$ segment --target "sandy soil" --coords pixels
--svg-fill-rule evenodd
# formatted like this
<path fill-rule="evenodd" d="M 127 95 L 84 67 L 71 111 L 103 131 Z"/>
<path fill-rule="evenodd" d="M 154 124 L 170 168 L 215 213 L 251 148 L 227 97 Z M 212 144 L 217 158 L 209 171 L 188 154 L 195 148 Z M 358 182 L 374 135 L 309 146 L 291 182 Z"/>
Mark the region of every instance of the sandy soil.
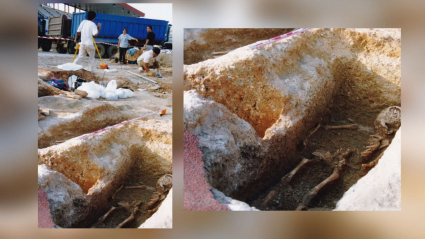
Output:
<path fill-rule="evenodd" d="M 231 51 L 235 49 L 258 41 L 265 40 L 284 34 L 293 30 L 293 28 L 284 28 L 276 29 L 270 28 L 258 29 L 240 28 L 242 29 L 226 28 L 197 28 L 193 29 L 185 29 L 184 34 L 184 64 L 192 64 L 209 59 L 213 59 L 218 56 L 212 54 L 216 52 Z"/>
<path fill-rule="evenodd" d="M 50 115 L 43 120 L 39 121 L 39 148 L 50 147 L 86 133 L 90 133 L 121 122 L 125 120 L 166 109 L 166 115 L 161 117 L 157 115 L 132 123 L 137 127 L 144 128 L 146 123 L 154 124 L 148 127 L 163 129 L 165 137 L 171 138 L 165 143 L 155 143 L 154 138 L 160 136 L 150 135 L 146 139 L 146 148 L 132 157 L 137 158 L 131 168 L 122 185 L 127 186 L 145 185 L 147 189 L 121 189 L 114 197 L 109 199 L 108 205 L 104 205 L 102 210 L 97 212 L 95 217 L 100 217 L 112 206 L 116 206 L 120 202 L 143 201 L 135 220 L 126 224 L 124 227 L 138 228 L 148 217 L 148 208 L 147 204 L 152 194 L 155 190 L 155 184 L 161 175 L 172 173 L 168 170 L 163 171 L 150 168 L 144 162 L 147 158 L 152 157 L 171 162 L 172 108 L 172 66 L 162 67 L 163 78 L 148 77 L 158 82 L 158 85 L 148 82 L 127 72 L 128 70 L 139 74 L 139 66 L 133 64 L 129 65 L 120 65 L 116 63 L 111 63 L 108 59 L 104 59 L 104 63 L 108 64 L 110 69 L 117 69 L 118 72 L 106 73 L 98 67 L 101 63 L 100 59 L 95 59 L 97 67 L 94 72 L 98 82 L 106 85 L 111 80 L 120 80 L 129 83 L 127 84 L 134 92 L 134 97 L 112 101 L 107 101 L 101 98 L 97 99 L 85 98 L 79 100 L 69 99 L 64 96 L 51 96 L 39 97 L 38 102 L 41 108 L 50 110 Z M 38 68 L 53 71 L 59 71 L 57 65 L 72 62 L 73 54 L 59 54 L 53 50 L 49 52 L 38 50 Z M 120 209 L 111 214 L 103 223 L 93 221 L 84 223 L 86 227 L 114 228 L 131 214 L 128 210 Z M 83 62 L 83 67 L 87 67 L 88 57 Z"/>

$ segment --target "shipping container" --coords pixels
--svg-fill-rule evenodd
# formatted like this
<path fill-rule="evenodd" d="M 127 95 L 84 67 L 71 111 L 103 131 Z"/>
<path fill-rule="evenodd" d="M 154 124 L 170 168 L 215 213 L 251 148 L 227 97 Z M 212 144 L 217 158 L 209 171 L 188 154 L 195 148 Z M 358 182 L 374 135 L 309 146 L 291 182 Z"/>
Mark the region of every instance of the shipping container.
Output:
<path fill-rule="evenodd" d="M 101 22 L 102 26 L 101 29 L 97 37 L 95 37 L 96 42 L 103 42 L 108 43 L 117 44 L 119 35 L 122 34 L 123 28 L 126 28 L 129 35 L 143 42 L 146 40 L 147 32 L 147 26 L 150 25 L 152 26 L 152 30 L 155 34 L 155 44 L 161 44 L 167 39 L 168 27 L 168 21 L 143 18 L 139 18 L 122 16 L 105 14 L 97 13 L 94 22 L 96 25 Z M 72 13 L 72 22 L 71 35 L 75 36 L 77 30 L 80 24 L 83 20 L 87 20 L 87 12 L 80 13 Z"/>

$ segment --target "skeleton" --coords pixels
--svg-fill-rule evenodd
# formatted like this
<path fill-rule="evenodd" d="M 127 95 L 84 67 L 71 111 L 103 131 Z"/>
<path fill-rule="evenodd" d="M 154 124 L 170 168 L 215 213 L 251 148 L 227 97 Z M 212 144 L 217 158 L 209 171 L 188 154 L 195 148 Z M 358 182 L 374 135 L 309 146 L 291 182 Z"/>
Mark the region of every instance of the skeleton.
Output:
<path fill-rule="evenodd" d="M 111 200 L 114 200 L 119 191 L 123 188 L 124 185 L 121 185 L 119 189 L 113 194 L 111 198 L 113 199 Z"/>
<path fill-rule="evenodd" d="M 319 160 L 329 165 L 333 168 L 333 173 L 327 178 L 317 185 L 307 193 L 303 197 L 296 210 L 307 210 L 311 202 L 321 189 L 330 183 L 338 179 L 343 168 L 346 166 L 359 170 L 361 168 L 356 168 L 350 165 L 349 159 L 351 154 L 353 151 L 349 149 L 345 150 L 341 149 L 337 151 L 332 155 L 330 152 L 323 149 L 319 149 L 312 153 L 316 157 L 312 159 L 308 159 L 304 158 L 293 170 L 281 179 L 281 184 L 285 187 L 303 167 L 311 162 Z M 368 145 L 364 151 L 360 153 L 363 162 L 369 158 L 375 151 L 388 147 L 394 134 L 399 128 L 401 124 L 401 108 L 396 106 L 392 106 L 385 109 L 379 114 L 374 123 L 376 134 L 372 135 L 368 141 Z M 321 127 L 322 127 L 326 130 L 347 129 L 356 129 L 359 127 L 355 124 L 336 126 L 323 126 L 319 125 L 309 133 L 306 140 L 304 142 L 304 146 L 306 146 L 309 138 L 313 134 Z M 380 157 L 382 156 L 383 152 L 373 161 L 367 164 L 362 164 L 361 172 L 373 167 L 377 164 Z M 265 198 L 262 204 L 265 205 L 274 197 L 278 194 L 273 189 Z M 360 151 L 356 149 L 358 156 Z M 350 122 L 354 122 L 352 119 Z"/>
<path fill-rule="evenodd" d="M 350 156 L 353 151 L 349 149 L 345 150 L 341 149 L 336 151 L 333 155 L 328 151 L 324 150 L 318 150 L 312 153 L 316 157 L 312 159 L 308 159 L 304 158 L 293 170 L 282 178 L 281 183 L 285 186 L 291 182 L 294 177 L 300 170 L 305 165 L 313 161 L 322 161 L 330 166 L 334 169 L 332 174 L 308 192 L 303 198 L 296 209 L 297 210 L 306 210 L 314 197 L 318 194 L 320 190 L 328 184 L 334 181 L 340 177 L 340 173 Z M 271 191 L 263 201 L 263 205 L 266 205 L 276 194 Z"/>
<path fill-rule="evenodd" d="M 318 131 L 321 126 L 320 122 L 317 127 L 309 133 L 309 134 L 306 138 L 303 143 L 305 148 L 306 146 L 307 148 L 308 141 L 311 136 Z"/>
<path fill-rule="evenodd" d="M 361 154 L 362 160 L 363 162 L 367 160 L 374 152 L 385 147 L 389 146 L 391 140 L 395 133 L 401 125 L 401 108 L 397 106 L 392 106 L 383 110 L 377 117 L 374 123 L 376 132 L 376 134 L 370 136 L 368 143 L 370 144 L 366 148 Z M 382 153 L 375 159 L 367 164 L 362 164 L 362 171 L 364 175 L 368 169 L 372 168 L 376 165 L 383 154 Z"/>
<path fill-rule="evenodd" d="M 328 184 L 334 181 L 340 177 L 340 173 L 344 166 L 352 151 L 348 149 L 344 151 L 340 148 L 332 157 L 331 155 L 331 159 L 329 162 L 329 152 L 323 154 L 323 155 L 322 159 L 333 167 L 334 169 L 333 173 L 327 178 L 317 185 L 306 194 L 303 198 L 301 202 L 296 209 L 297 211 L 300 210 L 306 210 L 308 207 L 312 199 L 318 194 L 320 190 Z"/>
<path fill-rule="evenodd" d="M 162 202 L 165 198 L 172 186 L 172 175 L 166 174 L 159 179 L 156 184 L 156 190 L 153 194 L 148 204 L 148 212 L 148 217 L 152 216 L 159 208 Z M 119 201 L 116 205 L 111 207 L 103 216 L 99 218 L 95 225 L 98 225 L 102 223 L 115 211 L 119 209 L 123 209 L 127 211 L 131 212 L 131 215 L 117 226 L 116 228 L 122 228 L 126 224 L 136 218 L 136 214 L 140 211 L 139 210 L 140 205 L 144 203 L 143 201 L 134 201 L 131 203 L 123 201 Z M 112 196 L 112 200 L 115 200 L 116 196 L 120 190 L 124 189 L 147 189 L 147 186 L 143 185 L 137 186 L 127 186 L 121 185 L 118 189 Z"/>
<path fill-rule="evenodd" d="M 121 228 L 127 223 L 130 221 L 134 220 L 135 218 L 136 213 L 139 211 L 139 207 L 143 202 L 144 201 L 139 201 L 138 203 L 134 202 L 129 206 L 133 205 L 135 205 L 133 210 L 130 216 L 118 225 L 116 228 Z M 125 204 L 125 206 L 124 207 L 128 205 L 129 204 Z M 127 210 L 129 210 L 129 207 L 128 208 L 126 207 Z"/>
<path fill-rule="evenodd" d="M 151 210 L 148 210 L 148 217 L 152 216 L 159 208 L 160 204 L 165 198 L 172 186 L 172 175 L 168 174 L 166 174 L 161 177 L 157 182 L 156 187 L 156 191 L 152 194 L 151 199 L 148 203 L 148 208 Z"/>
<path fill-rule="evenodd" d="M 342 129 L 356 129 L 359 127 L 355 124 L 351 124 L 349 125 L 330 126 L 327 125 L 323 127 L 327 130 Z"/>
<path fill-rule="evenodd" d="M 139 210 L 139 206 L 144 202 L 142 201 L 137 201 L 139 202 L 133 201 L 135 202 L 130 203 L 123 201 L 121 201 L 117 203 L 117 206 L 112 206 L 108 212 L 104 214 L 101 218 L 99 218 L 96 224 L 103 223 L 110 214 L 116 210 L 120 209 L 124 209 L 128 211 L 131 211 L 131 208 L 134 207 L 132 212 L 130 216 L 125 220 L 119 224 L 116 228 L 120 228 L 124 226 L 127 223 L 135 218 L 135 215 L 138 211 Z"/>

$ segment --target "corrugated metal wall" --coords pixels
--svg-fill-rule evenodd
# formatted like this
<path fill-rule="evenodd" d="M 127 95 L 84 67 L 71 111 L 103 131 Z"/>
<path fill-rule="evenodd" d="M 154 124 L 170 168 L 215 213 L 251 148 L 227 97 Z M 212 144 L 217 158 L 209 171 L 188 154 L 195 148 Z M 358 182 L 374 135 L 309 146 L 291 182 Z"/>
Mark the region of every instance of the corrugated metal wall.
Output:
<path fill-rule="evenodd" d="M 165 41 L 168 28 L 168 21 L 143 18 L 126 17 L 122 16 L 103 14 L 97 14 L 94 23 L 101 23 L 102 25 L 101 31 L 97 37 L 99 39 L 111 39 L 107 42 L 118 42 L 118 38 L 121 33 L 122 35 L 123 28 L 127 28 L 127 33 L 132 36 L 140 40 L 146 39 L 147 33 L 146 29 L 148 25 L 152 25 L 153 31 L 156 36 L 155 41 Z M 73 13 L 71 34 L 75 35 L 77 29 L 80 23 L 84 20 L 86 20 L 86 13 Z"/>

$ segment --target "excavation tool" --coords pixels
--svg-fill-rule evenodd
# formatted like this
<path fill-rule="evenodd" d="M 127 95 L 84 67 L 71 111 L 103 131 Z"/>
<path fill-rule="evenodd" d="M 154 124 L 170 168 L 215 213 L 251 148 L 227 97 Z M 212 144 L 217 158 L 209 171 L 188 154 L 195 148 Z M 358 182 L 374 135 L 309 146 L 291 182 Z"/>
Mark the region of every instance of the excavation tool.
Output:
<path fill-rule="evenodd" d="M 77 53 L 79 49 L 79 43 L 78 45 L 77 43 L 76 48 L 73 59 L 71 63 L 73 63 L 75 59 Z"/>
<path fill-rule="evenodd" d="M 153 83 L 157 84 L 159 83 L 146 77 L 136 73 L 130 71 L 126 71 L 141 78 L 151 83 Z"/>
<path fill-rule="evenodd" d="M 101 57 L 100 53 L 98 49 L 95 41 L 92 35 L 92 39 L 98 53 L 100 59 L 102 63 L 100 66 L 100 69 L 108 69 L 108 65 L 106 63 L 105 65 Z"/>

